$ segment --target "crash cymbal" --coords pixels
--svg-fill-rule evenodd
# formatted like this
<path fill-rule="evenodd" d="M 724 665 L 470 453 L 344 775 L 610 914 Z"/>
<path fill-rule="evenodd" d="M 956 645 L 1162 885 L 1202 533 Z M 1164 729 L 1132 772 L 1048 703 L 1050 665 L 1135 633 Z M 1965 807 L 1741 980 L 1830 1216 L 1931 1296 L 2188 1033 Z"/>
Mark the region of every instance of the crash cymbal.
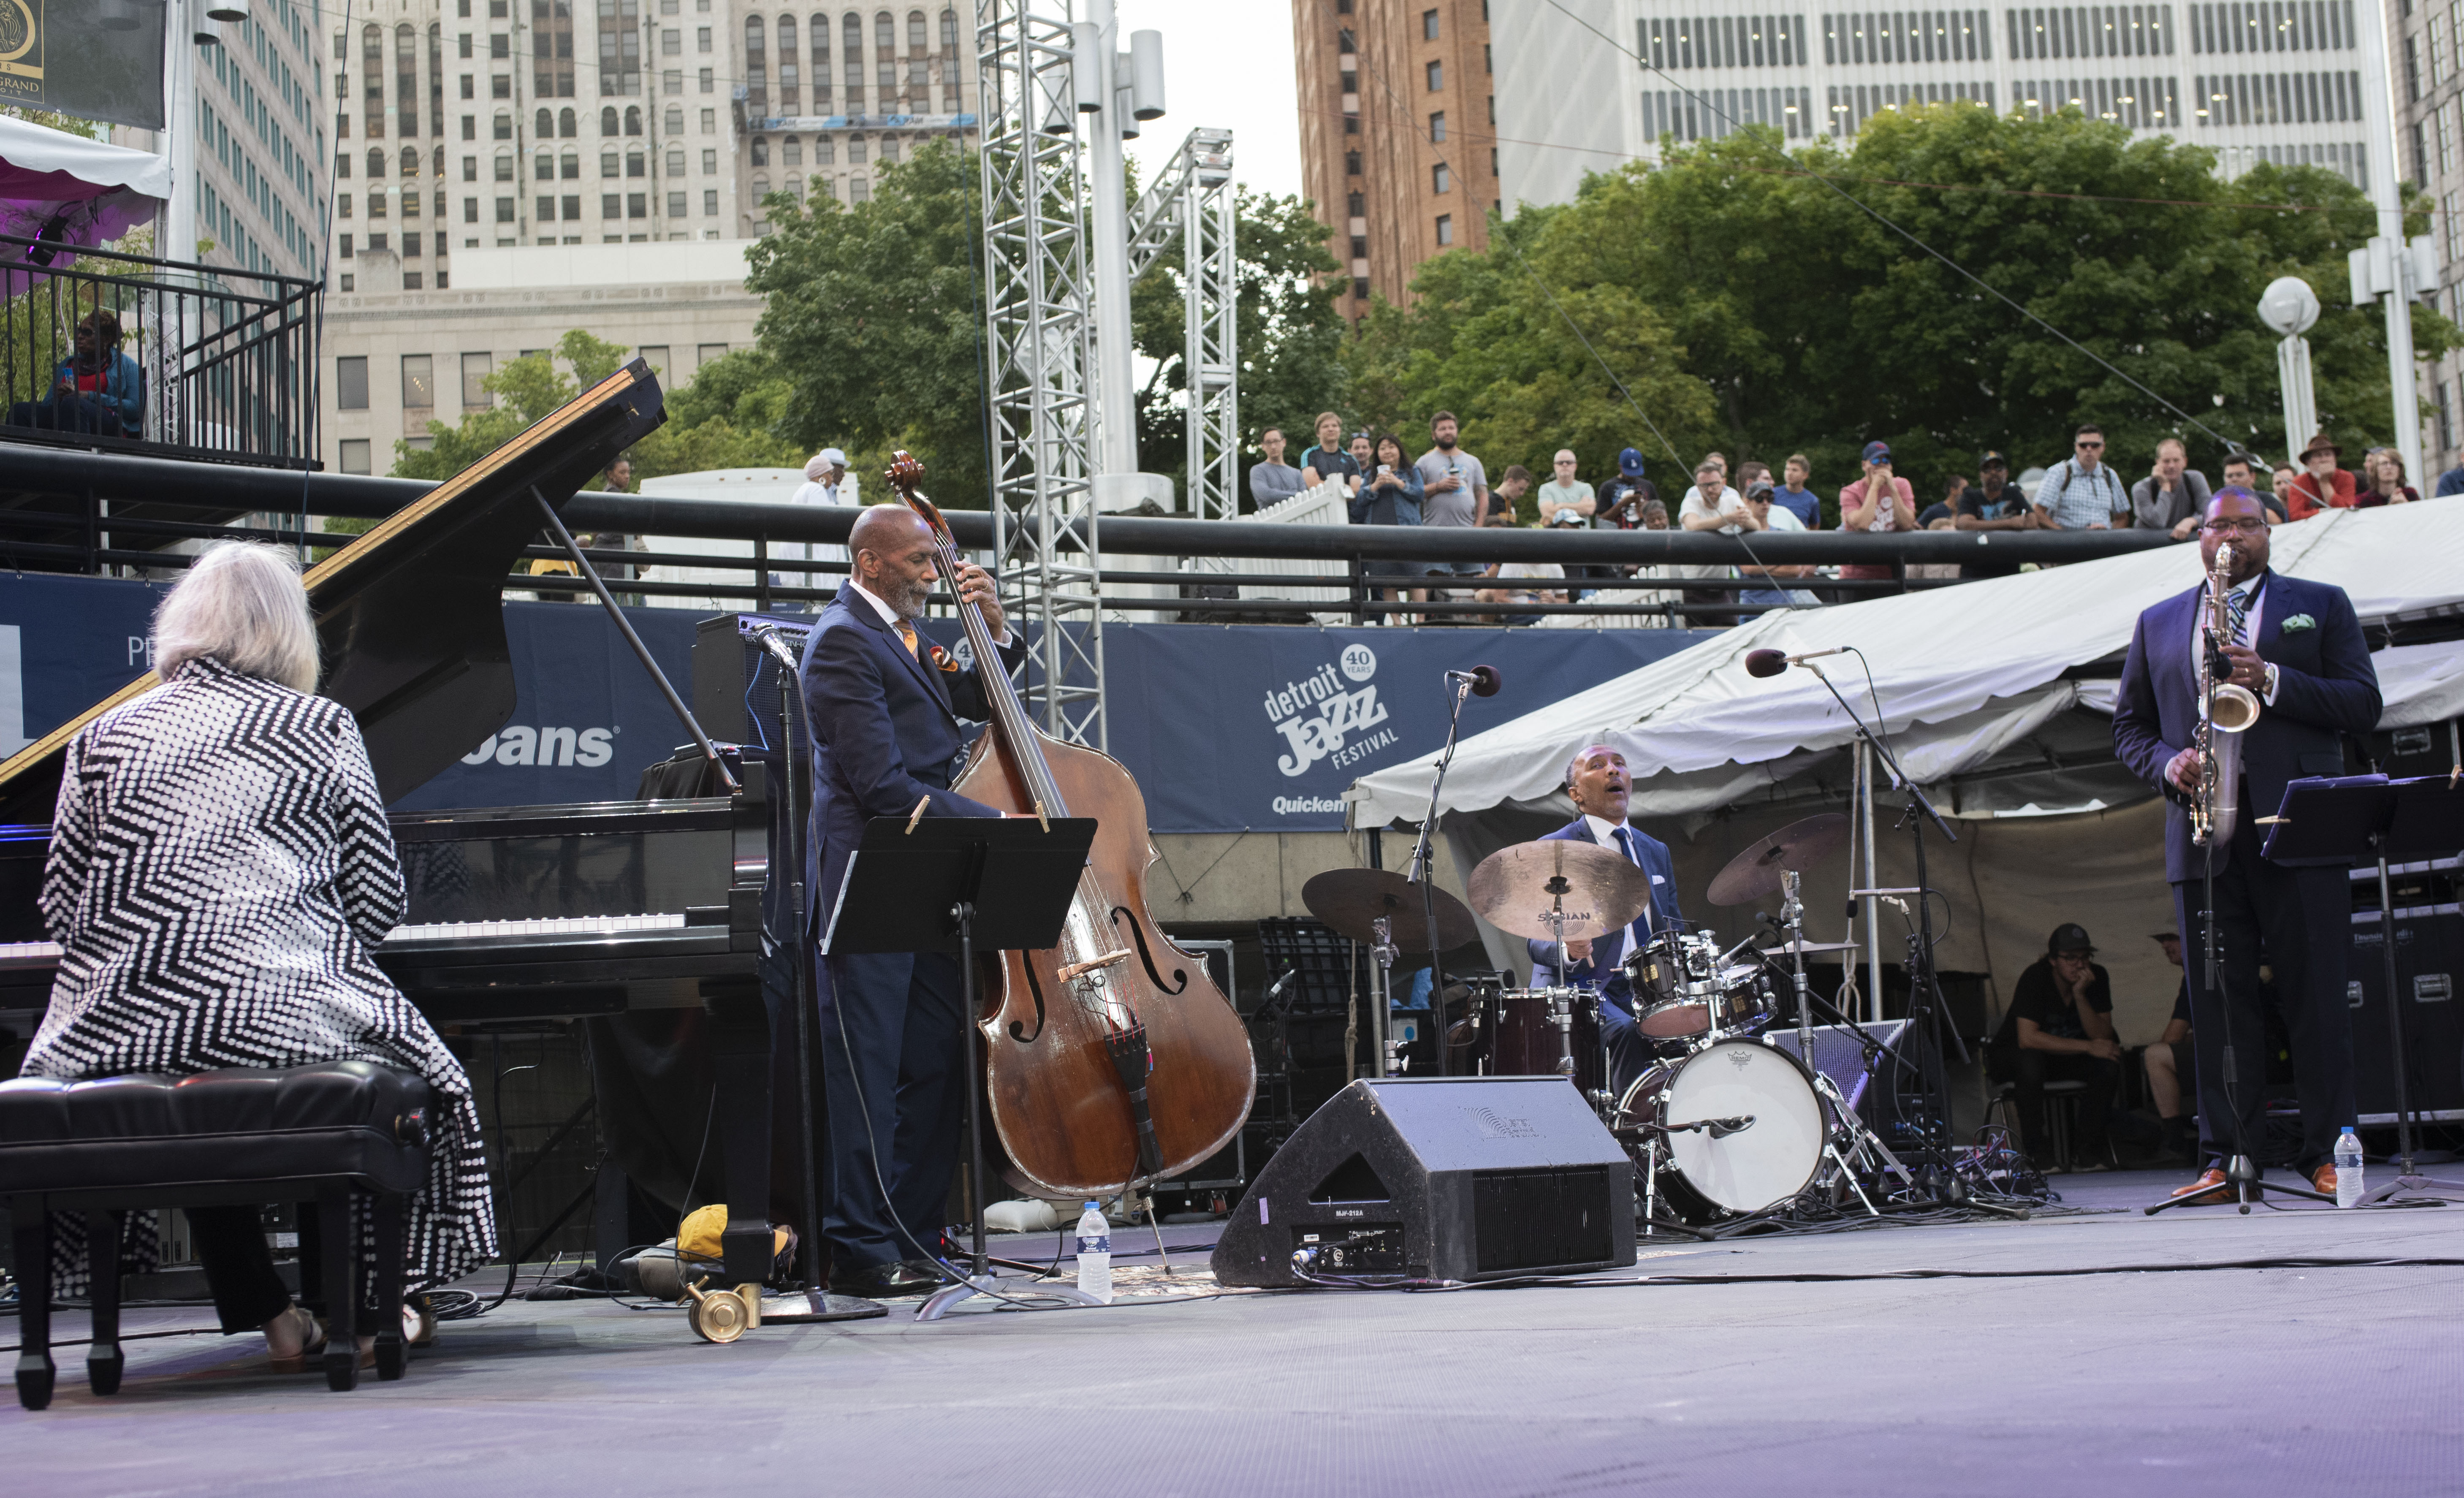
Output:
<path fill-rule="evenodd" d="M 1839 847 L 1848 838 L 1850 823 L 1845 815 L 1831 812 L 1802 819 L 1760 840 L 1732 858 L 1710 884 L 1705 895 L 1711 904 L 1726 906 L 1745 904 L 1780 891 L 1783 870 L 1805 871 Z"/>
<path fill-rule="evenodd" d="M 1376 940 L 1373 921 L 1381 916 L 1389 918 L 1393 943 L 1404 952 L 1431 950 L 1423 911 L 1423 890 L 1397 871 L 1365 869 L 1327 870 L 1307 881 L 1302 892 L 1305 904 L 1311 914 L 1347 938 L 1365 943 Z M 1434 907 L 1439 940 L 1436 950 L 1444 951 L 1478 940 L 1478 929 L 1468 908 L 1441 888 L 1425 891 Z"/>
<path fill-rule="evenodd" d="M 1651 902 L 1650 875 L 1616 851 L 1589 843 L 1551 839 L 1508 847 L 1489 855 L 1473 871 L 1467 888 L 1473 909 L 1506 933 L 1536 939 L 1553 939 L 1556 935 L 1544 917 L 1558 908 L 1567 915 L 1562 935 L 1568 939 L 1589 939 L 1629 925 Z"/>
<path fill-rule="evenodd" d="M 1801 951 L 1809 956 L 1831 953 L 1860 950 L 1863 944 L 1857 941 L 1807 941 L 1802 943 L 1787 942 L 1757 950 L 1771 956 L 1787 956 Z"/>

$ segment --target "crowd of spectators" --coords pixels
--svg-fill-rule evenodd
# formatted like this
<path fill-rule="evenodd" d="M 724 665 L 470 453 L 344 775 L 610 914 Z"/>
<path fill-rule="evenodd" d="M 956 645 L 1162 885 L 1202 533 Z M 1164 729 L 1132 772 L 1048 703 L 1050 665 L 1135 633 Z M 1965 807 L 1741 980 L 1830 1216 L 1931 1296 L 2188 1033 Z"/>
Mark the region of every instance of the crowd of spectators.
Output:
<path fill-rule="evenodd" d="M 2014 476 L 2005 452 L 1982 452 L 1973 472 L 1942 475 L 1936 500 L 1924 506 L 1883 440 L 1865 444 L 1857 474 L 1826 498 L 1804 453 L 1789 454 L 1776 480 L 1766 463 L 1705 453 L 1674 496 L 1663 497 L 1639 447 L 1621 450 L 1614 475 L 1587 482 L 1573 450 L 1558 450 L 1543 483 L 1520 464 L 1507 467 L 1493 489 L 1485 463 L 1463 448 L 1458 418 L 1441 410 L 1431 420 L 1427 450 L 1412 459 L 1399 433 L 1350 430 L 1336 412 L 1317 416 L 1314 446 L 1291 462 L 1284 430 L 1268 428 L 1249 477 L 1250 496 L 1263 509 L 1331 480 L 1344 484 L 1350 520 L 1362 524 L 1712 531 L 1742 538 L 1768 531 L 1903 531 L 2159 530 L 2187 542 L 2217 487 L 2254 490 L 2277 523 L 2297 523 L 2330 509 L 2373 507 L 2419 500 L 2395 449 L 2371 448 L 2347 471 L 2341 448 L 2323 431 L 2312 437 L 2298 459 L 2262 474 L 2260 462 L 2245 451 L 2224 453 L 2216 482 L 2190 465 L 2188 445 L 2169 435 L 2157 443 L 2144 476 L 2130 476 L 2109 459 L 2106 435 L 2095 423 L 2078 427 L 2067 456 Z M 1688 563 L 1647 567 L 1630 565 L 1371 562 L 1364 571 L 1380 599 L 1496 604 L 1480 622 L 1538 623 L 1551 606 L 1593 599 L 1628 603 L 1682 602 L 1686 625 L 1718 627 L 1770 607 L 1804 607 L 1861 596 L 1861 590 L 1819 587 L 1824 578 L 1858 584 L 1896 580 L 1903 569 L 1887 562 L 1816 566 Z M 2016 562 L 1906 566 L 1905 577 L 1988 579 L 2021 570 Z M 1673 584 L 1669 592 L 1596 586 L 1602 580 L 1638 578 Z M 2438 476 L 2432 497 L 2464 494 L 2464 465 Z M 1463 621 L 1461 613 L 1436 612 L 1432 622 Z"/>

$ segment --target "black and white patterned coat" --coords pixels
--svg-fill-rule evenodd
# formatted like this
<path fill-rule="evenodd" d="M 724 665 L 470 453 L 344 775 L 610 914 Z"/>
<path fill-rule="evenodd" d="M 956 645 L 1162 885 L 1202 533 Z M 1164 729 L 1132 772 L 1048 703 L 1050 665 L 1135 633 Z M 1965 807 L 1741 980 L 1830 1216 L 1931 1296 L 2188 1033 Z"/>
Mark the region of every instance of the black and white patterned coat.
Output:
<path fill-rule="evenodd" d="M 183 1073 L 230 1067 L 282 1068 L 354 1058 L 418 1071 L 434 1092 L 435 1145 L 428 1182 L 409 1206 L 408 1289 L 441 1285 L 495 1254 L 495 1224 L 472 1089 L 465 1070 L 370 955 L 406 909 L 402 872 L 363 741 L 352 715 L 341 705 L 204 659 L 186 662 L 165 685 L 96 719 L 68 745 L 40 904 L 50 934 L 64 949 L 47 1013 L 24 1062 L 24 1074 L 72 1079 L 140 1072 Z"/>

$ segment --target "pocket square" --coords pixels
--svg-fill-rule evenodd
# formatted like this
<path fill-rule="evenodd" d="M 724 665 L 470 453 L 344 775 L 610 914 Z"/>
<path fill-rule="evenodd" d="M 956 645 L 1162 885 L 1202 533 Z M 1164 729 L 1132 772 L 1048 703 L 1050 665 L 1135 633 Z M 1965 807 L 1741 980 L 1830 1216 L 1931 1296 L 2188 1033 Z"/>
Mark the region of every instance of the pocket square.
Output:
<path fill-rule="evenodd" d="M 2312 615 L 2304 613 L 2288 617 L 2280 627 L 2280 633 L 2291 633 L 2313 629 L 2316 626 L 2316 622 Z"/>

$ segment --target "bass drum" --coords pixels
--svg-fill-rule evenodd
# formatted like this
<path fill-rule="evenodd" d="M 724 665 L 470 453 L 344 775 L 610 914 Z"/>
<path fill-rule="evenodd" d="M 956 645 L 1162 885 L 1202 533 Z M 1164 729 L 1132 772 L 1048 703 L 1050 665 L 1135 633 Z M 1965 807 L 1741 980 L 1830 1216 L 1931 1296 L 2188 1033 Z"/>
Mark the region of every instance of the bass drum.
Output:
<path fill-rule="evenodd" d="M 1664 1135 L 1658 1185 L 1684 1222 L 1699 1223 L 1763 1211 L 1788 1202 L 1811 1186 L 1821 1163 L 1827 1123 L 1824 1103 L 1802 1067 L 1792 1055 L 1755 1041 L 1725 1039 L 1678 1061 L 1653 1066 L 1619 1099 L 1615 1127 L 1673 1129 L 1709 1119 L 1745 1122 L 1719 1134 L 1705 1128 Z M 1647 1167 L 1649 1151 L 1637 1146 L 1637 1159 Z"/>

